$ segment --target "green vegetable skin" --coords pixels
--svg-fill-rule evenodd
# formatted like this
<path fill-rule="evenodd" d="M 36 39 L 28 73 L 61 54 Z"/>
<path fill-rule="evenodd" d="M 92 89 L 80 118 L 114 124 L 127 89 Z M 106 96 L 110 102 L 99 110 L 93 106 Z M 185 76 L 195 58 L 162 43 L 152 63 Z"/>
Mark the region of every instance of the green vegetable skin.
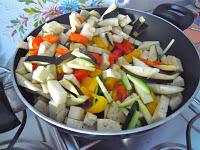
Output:
<path fill-rule="evenodd" d="M 133 114 L 133 115 L 130 122 L 129 121 L 128 128 L 126 129 L 131 129 L 136 127 L 139 117 L 139 112 L 137 111 L 136 110 Z"/>
<path fill-rule="evenodd" d="M 135 84 L 135 86 L 137 86 L 141 88 L 142 90 L 148 94 L 150 94 L 150 90 L 146 83 L 140 79 L 139 79 L 128 74 L 127 76 L 129 80 Z"/>
<path fill-rule="evenodd" d="M 108 103 L 111 103 L 113 101 L 112 98 L 106 88 L 103 83 L 100 79 L 98 75 L 96 78 L 96 79 L 99 85 L 99 86 L 101 89 L 104 95 L 108 101 Z"/>
<path fill-rule="evenodd" d="M 127 73 L 122 72 L 122 82 L 128 91 L 132 89 L 132 87 L 130 83 L 126 74 Z"/>

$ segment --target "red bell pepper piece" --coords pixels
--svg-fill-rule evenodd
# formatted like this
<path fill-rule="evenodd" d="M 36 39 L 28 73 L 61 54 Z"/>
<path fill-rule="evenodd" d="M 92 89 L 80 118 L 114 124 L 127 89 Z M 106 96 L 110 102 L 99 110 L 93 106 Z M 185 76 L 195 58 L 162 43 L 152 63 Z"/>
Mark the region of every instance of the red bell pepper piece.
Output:
<path fill-rule="evenodd" d="M 84 78 L 88 77 L 89 73 L 88 71 L 84 70 L 74 70 L 74 74 L 73 72 L 74 76 L 78 79 L 77 80 L 81 82 Z"/>
<path fill-rule="evenodd" d="M 123 101 L 128 97 L 128 93 L 125 87 L 122 83 L 118 83 L 116 86 L 117 98 L 119 100 L 122 102 Z"/>
<path fill-rule="evenodd" d="M 34 49 L 39 49 L 40 43 L 42 43 L 44 41 L 42 37 L 40 36 L 38 36 L 34 38 L 32 42 L 32 45 Z"/>
<path fill-rule="evenodd" d="M 122 52 L 123 53 L 120 49 L 115 49 L 117 50 L 113 50 L 115 51 L 109 55 L 109 61 L 111 65 L 115 63 L 117 61 L 120 56 L 122 56 Z"/>
<path fill-rule="evenodd" d="M 124 39 L 122 42 L 123 43 L 115 43 L 116 48 L 120 49 L 121 50 L 126 54 L 130 53 L 132 49 L 132 46 L 130 42 Z"/>
<path fill-rule="evenodd" d="M 103 60 L 101 55 L 96 53 L 90 52 L 90 54 L 96 59 L 96 63 L 99 65 L 102 64 L 102 60 Z"/>

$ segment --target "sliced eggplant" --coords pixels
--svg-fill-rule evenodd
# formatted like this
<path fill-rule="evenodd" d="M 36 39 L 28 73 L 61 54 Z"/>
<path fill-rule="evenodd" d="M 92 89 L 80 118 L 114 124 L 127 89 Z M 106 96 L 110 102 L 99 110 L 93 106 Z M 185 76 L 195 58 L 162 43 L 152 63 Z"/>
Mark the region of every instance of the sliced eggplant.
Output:
<path fill-rule="evenodd" d="M 133 34 L 134 37 L 138 37 L 140 35 L 148 28 L 148 24 L 144 23 L 138 28 L 139 29 L 134 30 L 132 34 Z"/>
<path fill-rule="evenodd" d="M 103 53 L 102 56 L 102 61 L 101 68 L 105 70 L 106 69 L 110 66 L 109 57 L 109 55 L 105 53 Z"/>
<path fill-rule="evenodd" d="M 68 117 L 74 119 L 81 121 L 84 119 L 85 114 L 85 110 L 83 108 L 75 106 L 71 106 L 69 112 Z"/>
<path fill-rule="evenodd" d="M 80 34 L 90 39 L 91 40 L 95 32 L 95 28 L 88 23 L 85 23 L 83 26 L 81 31 Z"/>
<path fill-rule="evenodd" d="M 130 36 L 122 31 L 118 29 L 115 27 L 114 27 L 112 31 L 114 33 L 121 36 L 125 39 L 129 39 Z"/>
<path fill-rule="evenodd" d="M 133 29 L 133 27 L 131 25 L 127 25 L 123 27 L 123 32 L 129 35 L 130 35 Z"/>
<path fill-rule="evenodd" d="M 97 119 L 97 131 L 121 131 L 122 130 L 120 125 L 119 122 L 115 121 L 111 119 Z"/>
<path fill-rule="evenodd" d="M 180 75 L 178 74 L 180 73 L 176 73 L 171 75 L 161 73 L 157 73 L 155 74 L 148 78 L 151 78 L 149 79 L 163 80 L 173 80 Z"/>
<path fill-rule="evenodd" d="M 69 46 L 70 50 L 73 50 L 77 48 L 82 49 L 84 49 L 85 51 L 86 48 L 83 44 L 79 43 L 75 43 L 71 42 L 70 44 L 70 48 Z"/>
<path fill-rule="evenodd" d="M 127 15 L 126 15 L 121 19 L 120 19 L 119 23 L 121 27 L 123 27 L 127 25 L 132 22 L 131 18 Z"/>
<path fill-rule="evenodd" d="M 115 34 L 113 34 L 112 37 L 112 41 L 114 42 L 121 43 L 123 41 L 123 37 L 119 35 Z"/>
<path fill-rule="evenodd" d="M 73 69 L 69 67 L 65 64 L 62 64 L 62 69 L 63 73 L 69 74 L 73 73 Z"/>
<path fill-rule="evenodd" d="M 136 111 L 139 111 L 139 105 L 138 101 L 135 101 L 132 106 L 130 110 L 129 111 L 128 116 L 127 116 L 124 124 L 123 125 L 122 129 L 125 130 L 128 128 L 129 124 L 132 119 L 133 116 Z"/>
<path fill-rule="evenodd" d="M 26 60 L 26 57 L 21 57 L 19 61 L 16 69 L 15 72 L 20 74 L 23 75 L 27 73 L 26 69 L 24 65 L 24 61 Z"/>
<path fill-rule="evenodd" d="M 109 19 L 105 19 L 99 22 L 98 25 L 102 27 L 105 26 L 119 26 L 119 23 L 117 18 L 107 18 Z"/>
<path fill-rule="evenodd" d="M 98 47 L 92 46 L 88 46 L 87 49 L 87 51 L 97 53 L 99 54 L 108 53 L 106 54 L 111 53 L 109 51 Z"/>
<path fill-rule="evenodd" d="M 28 46 L 29 50 L 32 50 L 33 49 L 32 42 L 35 37 L 31 36 L 28 36 L 27 38 Z"/>
<path fill-rule="evenodd" d="M 88 61 L 81 58 L 77 58 L 73 59 L 73 60 L 66 63 L 68 67 L 75 69 L 81 69 L 85 70 L 94 71 L 95 69 L 95 68 L 94 64 Z"/>
<path fill-rule="evenodd" d="M 153 66 L 161 70 L 166 71 L 179 71 L 179 68 L 175 65 L 168 65 L 163 64 L 159 65 L 157 65 Z"/>
<path fill-rule="evenodd" d="M 102 75 L 103 79 L 110 78 L 108 77 L 119 79 L 121 79 L 121 77 L 120 73 L 112 69 L 108 69 L 102 72 L 104 73 Z"/>
<path fill-rule="evenodd" d="M 47 79 L 48 71 L 47 73 L 46 67 L 42 66 L 38 66 L 33 72 L 33 74 L 32 79 L 37 81 L 41 83 L 45 83 Z"/>
<path fill-rule="evenodd" d="M 80 13 L 81 16 L 86 20 L 90 15 L 89 11 L 85 10 L 81 10 Z"/>
<path fill-rule="evenodd" d="M 183 99 L 183 95 L 180 93 L 173 95 L 170 97 L 170 100 L 169 105 L 172 111 L 176 110 L 180 105 L 182 103 Z"/>
<path fill-rule="evenodd" d="M 15 74 L 16 76 L 17 82 L 20 86 L 24 87 L 33 91 L 42 91 L 40 84 L 35 84 L 31 83 L 31 82 L 21 75 L 17 73 Z"/>
<path fill-rule="evenodd" d="M 33 67 L 32 63 L 28 61 L 24 61 L 24 63 L 23 63 L 25 68 L 27 72 L 32 72 L 33 71 Z"/>
<path fill-rule="evenodd" d="M 97 23 L 99 20 L 98 18 L 94 16 L 90 16 L 87 20 L 87 23 L 90 24 L 90 25 L 95 27 Z"/>
<path fill-rule="evenodd" d="M 70 75 L 64 75 L 64 78 L 70 81 L 79 88 L 80 87 L 80 83 L 79 82 L 73 74 L 68 74 Z"/>
<path fill-rule="evenodd" d="M 108 47 L 109 46 L 109 42 L 106 37 L 106 33 L 101 33 L 100 36 L 102 40 L 106 47 Z"/>
<path fill-rule="evenodd" d="M 152 122 L 156 122 L 162 120 L 166 118 L 169 104 L 169 98 L 167 96 L 161 95 L 160 100 L 159 99 L 158 104 L 156 108 L 152 117 L 151 123 Z"/>
<path fill-rule="evenodd" d="M 65 44 L 68 40 L 69 39 L 69 35 L 65 33 L 61 33 L 59 36 L 59 40 L 62 45 L 66 45 Z"/>
<path fill-rule="evenodd" d="M 69 19 L 71 27 L 74 27 L 79 29 L 80 27 L 81 29 L 81 25 L 82 25 L 79 19 L 78 18 L 79 14 L 78 13 L 73 11 L 69 16 Z"/>
<path fill-rule="evenodd" d="M 159 44 L 159 41 L 146 41 L 142 42 L 142 43 L 138 48 L 142 50 L 150 50 L 150 48 L 152 45 L 156 45 Z"/>
<path fill-rule="evenodd" d="M 56 66 L 55 64 L 51 64 L 46 66 L 47 74 L 47 80 L 53 80 L 57 79 L 57 75 Z"/>
<path fill-rule="evenodd" d="M 97 18 L 99 19 L 101 17 L 99 13 L 97 11 L 93 10 L 88 13 L 92 16 L 98 17 Z"/>
<path fill-rule="evenodd" d="M 83 50 L 79 50 L 79 48 L 77 48 L 73 50 L 71 54 L 79 58 L 84 58 L 90 60 L 91 60 L 91 58 L 85 54 L 81 52 L 85 51 Z"/>
<path fill-rule="evenodd" d="M 32 73 L 28 73 L 24 75 L 23 76 L 30 81 L 32 81 L 32 77 L 33 73 L 31 72 Z"/>
<path fill-rule="evenodd" d="M 94 35 L 94 36 L 98 35 L 102 33 L 108 32 L 112 30 L 112 26 L 104 26 L 106 27 L 96 28 Z"/>
<path fill-rule="evenodd" d="M 40 56 L 36 55 L 38 56 L 28 56 L 25 61 L 32 62 L 38 64 L 45 64 L 43 65 L 49 64 L 53 64 L 54 62 L 55 61 L 53 57 L 45 56 Z"/>
<path fill-rule="evenodd" d="M 55 65 L 58 65 L 64 61 L 70 58 L 75 58 L 71 53 L 72 51 L 68 53 L 57 58 L 54 62 Z"/>
<path fill-rule="evenodd" d="M 67 98 L 67 96 L 68 94 L 60 84 L 59 81 L 55 80 L 48 80 L 47 82 L 47 86 L 50 94 L 54 102 L 55 101 L 57 103 L 65 103 Z"/>
<path fill-rule="evenodd" d="M 46 83 L 41 83 L 41 85 L 43 93 L 48 94 L 49 93 L 48 88 Z"/>
<path fill-rule="evenodd" d="M 149 83 L 148 85 L 153 92 L 157 94 L 161 94 L 168 95 L 179 93 L 183 91 L 184 89 L 184 88 L 176 86 L 168 85 L 161 84 L 157 84 Z"/>
<path fill-rule="evenodd" d="M 112 38 L 112 34 L 110 32 L 106 32 L 105 37 L 106 35 L 106 38 L 110 45 L 111 43 L 112 47 L 114 44 Z"/>
<path fill-rule="evenodd" d="M 148 59 L 152 61 L 156 61 L 158 57 L 157 56 L 157 52 L 155 46 L 156 45 L 152 45 L 150 48 L 149 53 L 149 58 Z"/>
<path fill-rule="evenodd" d="M 136 75 L 149 78 L 153 76 L 154 75 L 159 72 L 159 69 L 155 68 L 147 67 L 136 66 L 128 65 L 123 65 L 123 69 L 124 68 L 130 72 Z"/>
<path fill-rule="evenodd" d="M 183 87 L 185 85 L 184 80 L 181 76 L 177 76 L 179 77 L 175 78 L 171 84 L 171 85 Z"/>
<path fill-rule="evenodd" d="M 148 67 L 148 65 L 147 65 L 142 61 L 139 59 L 135 57 L 133 57 L 133 64 L 136 66 L 144 67 Z"/>
<path fill-rule="evenodd" d="M 75 86 L 68 80 L 64 78 L 58 82 L 66 89 L 70 91 L 76 95 L 80 95 L 77 90 Z"/>
<path fill-rule="evenodd" d="M 89 97 L 87 96 L 79 96 L 77 97 L 68 97 L 66 102 L 66 106 L 73 106 L 82 104 L 87 101 Z"/>
<path fill-rule="evenodd" d="M 155 45 L 157 53 L 160 57 L 163 53 L 163 50 L 160 45 L 161 44 L 157 44 Z"/>
<path fill-rule="evenodd" d="M 61 33 L 65 30 L 65 27 L 61 24 L 55 21 L 52 21 L 48 23 L 45 23 L 43 27 L 42 26 L 43 31 L 47 32 L 48 33 L 60 34 Z"/>

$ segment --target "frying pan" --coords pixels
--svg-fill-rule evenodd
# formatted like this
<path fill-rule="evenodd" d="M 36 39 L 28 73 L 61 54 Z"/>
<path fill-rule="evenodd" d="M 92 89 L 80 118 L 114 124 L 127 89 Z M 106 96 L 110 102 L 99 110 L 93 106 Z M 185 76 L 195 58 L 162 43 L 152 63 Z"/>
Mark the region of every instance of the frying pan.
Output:
<path fill-rule="evenodd" d="M 61 130 L 67 133 L 87 138 L 96 139 L 101 139 L 118 137 L 123 138 L 130 136 L 141 134 L 153 129 L 164 124 L 176 116 L 187 107 L 198 92 L 199 88 L 200 68 L 199 70 L 200 60 L 197 51 L 194 46 L 191 42 L 185 35 L 182 31 L 188 27 L 194 19 L 190 11 L 182 7 L 175 5 L 168 4 L 164 4 L 154 10 L 155 15 L 145 12 L 140 11 L 133 9 L 129 9 L 119 8 L 119 13 L 129 15 L 132 19 L 133 17 L 137 18 L 143 15 L 146 20 L 146 23 L 149 25 L 147 29 L 139 38 L 139 40 L 144 41 L 153 40 L 160 41 L 162 47 L 164 47 L 168 44 L 171 39 L 175 39 L 175 42 L 171 48 L 167 53 L 173 55 L 181 59 L 183 65 L 184 71 L 181 76 L 185 79 L 185 89 L 183 93 L 183 101 L 179 108 L 174 112 L 170 114 L 167 118 L 161 121 L 142 127 L 134 129 L 126 130 L 115 132 L 110 132 L 92 131 L 81 129 L 77 129 L 69 127 L 62 123 L 60 123 L 44 115 L 38 111 L 33 107 L 33 101 L 34 103 L 33 95 L 29 93 L 23 88 L 17 85 L 16 78 L 14 73 L 20 58 L 26 54 L 25 50 L 18 49 L 15 54 L 13 58 L 12 71 L 12 80 L 14 88 L 17 94 L 25 105 L 35 114 L 42 119 Z M 69 24 L 69 20 L 68 18 L 69 14 L 66 14 L 53 19 L 54 20 L 64 24 Z M 36 36 L 42 28 L 42 24 L 28 35 Z M 102 14 L 107 8 L 92 8 L 86 10 L 95 10 Z M 169 22 L 175 23 L 173 24 Z"/>

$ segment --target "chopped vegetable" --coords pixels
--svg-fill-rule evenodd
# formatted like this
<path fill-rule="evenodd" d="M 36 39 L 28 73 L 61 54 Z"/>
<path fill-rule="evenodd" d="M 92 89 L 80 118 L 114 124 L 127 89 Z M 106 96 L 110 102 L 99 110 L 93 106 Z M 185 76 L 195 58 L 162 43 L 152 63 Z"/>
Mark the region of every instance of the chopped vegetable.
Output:
<path fill-rule="evenodd" d="M 51 34 L 47 35 L 42 38 L 43 40 L 53 44 L 53 43 L 57 43 L 59 40 L 59 36 L 55 35 L 49 35 Z"/>
<path fill-rule="evenodd" d="M 56 48 L 55 52 L 58 54 L 63 55 L 65 55 L 69 53 L 70 51 L 67 49 L 60 48 Z"/>
<path fill-rule="evenodd" d="M 76 42 L 81 43 L 84 45 L 87 45 L 89 41 L 89 39 L 85 36 L 81 35 L 77 33 L 72 32 L 70 35 L 70 39 L 72 42 Z"/>
<path fill-rule="evenodd" d="M 82 70 L 78 69 L 80 70 L 75 70 L 74 73 L 74 75 L 79 82 L 80 82 L 87 77 L 88 77 L 89 74 L 88 71 L 84 70 Z"/>
<path fill-rule="evenodd" d="M 39 49 L 40 44 L 43 42 L 43 38 L 40 36 L 38 36 L 34 38 L 32 42 L 32 45 L 33 49 Z"/>

